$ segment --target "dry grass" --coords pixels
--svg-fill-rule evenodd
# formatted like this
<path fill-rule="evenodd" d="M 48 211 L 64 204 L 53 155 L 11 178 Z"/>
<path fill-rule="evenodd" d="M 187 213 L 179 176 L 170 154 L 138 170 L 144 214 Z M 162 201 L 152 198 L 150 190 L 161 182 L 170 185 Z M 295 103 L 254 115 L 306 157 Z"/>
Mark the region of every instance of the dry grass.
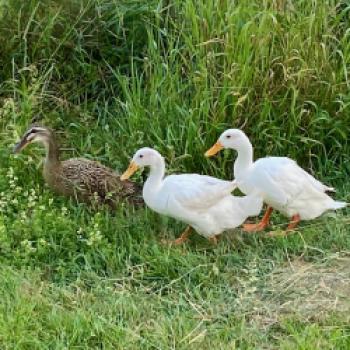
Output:
<path fill-rule="evenodd" d="M 350 305 L 350 251 L 328 257 L 325 261 L 308 262 L 300 258 L 289 262 L 285 265 L 276 267 L 266 278 L 262 284 L 259 280 L 243 284 L 241 303 L 242 311 L 248 315 L 252 323 L 265 328 L 279 323 L 284 319 L 292 317 L 305 322 L 321 321 L 336 313 L 344 319 L 349 319 Z"/>

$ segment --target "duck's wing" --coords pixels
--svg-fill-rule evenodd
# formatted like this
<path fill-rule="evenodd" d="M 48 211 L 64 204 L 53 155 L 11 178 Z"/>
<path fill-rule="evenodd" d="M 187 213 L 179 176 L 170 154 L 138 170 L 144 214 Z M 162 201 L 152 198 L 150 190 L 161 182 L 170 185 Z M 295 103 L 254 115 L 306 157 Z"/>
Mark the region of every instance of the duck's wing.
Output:
<path fill-rule="evenodd" d="M 195 209 L 205 209 L 212 206 L 226 196 L 230 195 L 233 190 L 237 187 L 235 181 L 226 181 L 203 175 L 193 174 L 184 174 L 182 175 L 175 175 L 169 176 L 164 180 L 170 186 L 167 186 L 178 203 L 185 207 Z"/>
<path fill-rule="evenodd" d="M 259 185 L 260 190 L 274 200 L 282 204 L 287 204 L 290 199 L 311 187 L 313 189 L 319 192 L 324 192 L 331 189 L 317 180 L 298 165 L 294 160 L 284 157 L 273 157 L 269 158 L 265 158 L 267 161 L 257 162 L 255 170 L 252 175 L 252 181 Z"/>
<path fill-rule="evenodd" d="M 66 184 L 74 188 L 78 195 L 80 194 L 87 197 L 91 197 L 96 196 L 98 201 L 109 203 L 115 202 L 119 199 L 123 198 L 136 197 L 141 196 L 141 186 L 130 181 L 121 181 L 118 174 L 113 170 L 96 161 L 92 161 L 82 158 L 75 158 L 62 162 L 62 175 Z"/>
<path fill-rule="evenodd" d="M 307 182 L 317 190 L 320 191 L 325 192 L 329 191 L 331 192 L 335 192 L 335 189 L 324 184 L 318 180 L 310 174 L 303 169 L 298 166 L 300 172 L 300 176 L 303 176 Z"/>
<path fill-rule="evenodd" d="M 294 192 L 299 184 L 299 181 L 295 182 L 295 166 L 298 167 L 294 161 L 288 158 L 276 157 L 269 158 L 264 158 L 259 160 L 254 164 L 255 168 L 251 175 L 250 181 L 255 185 L 264 196 L 268 196 L 272 200 L 282 204 L 287 204 L 290 197 L 291 192 Z"/>

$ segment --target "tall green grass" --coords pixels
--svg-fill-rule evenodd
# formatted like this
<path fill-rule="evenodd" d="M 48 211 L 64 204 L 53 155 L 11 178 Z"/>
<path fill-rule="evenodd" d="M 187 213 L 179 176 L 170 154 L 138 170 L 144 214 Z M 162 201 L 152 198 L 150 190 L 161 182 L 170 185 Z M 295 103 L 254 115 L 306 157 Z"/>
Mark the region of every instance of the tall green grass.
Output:
<path fill-rule="evenodd" d="M 349 91 L 348 70 L 350 53 L 348 24 L 349 12 L 346 2 L 274 1 L 269 2 L 223 1 L 196 2 L 191 0 L 167 2 L 117 1 L 65 1 L 59 4 L 51 1 L 23 1 L 10 0 L 3 2 L 0 36 L 2 71 L 2 97 L 14 97 L 17 110 L 13 122 L 23 128 L 37 114 L 49 124 L 73 134 L 79 128 L 82 152 L 92 124 L 104 137 L 94 141 L 94 145 L 107 143 L 122 156 L 123 162 L 138 146 L 146 144 L 158 147 L 171 161 L 184 154 L 188 158 L 181 162 L 184 169 L 217 172 L 202 156 L 203 150 L 214 141 L 220 132 L 227 127 L 241 127 L 250 135 L 258 157 L 267 154 L 287 154 L 304 164 L 321 172 L 327 164 L 327 173 L 338 176 L 339 167 L 349 171 Z M 227 177 L 232 170 L 225 165 Z"/>

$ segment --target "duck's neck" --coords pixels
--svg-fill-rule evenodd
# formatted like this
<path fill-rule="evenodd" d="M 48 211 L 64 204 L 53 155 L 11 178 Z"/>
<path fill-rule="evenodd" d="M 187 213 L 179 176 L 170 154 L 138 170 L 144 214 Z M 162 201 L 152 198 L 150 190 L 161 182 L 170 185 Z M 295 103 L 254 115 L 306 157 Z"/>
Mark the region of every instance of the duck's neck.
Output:
<path fill-rule="evenodd" d="M 165 173 L 165 162 L 163 158 L 159 158 L 155 163 L 150 166 L 150 172 L 148 177 L 145 183 L 143 192 L 145 200 L 150 199 L 154 197 L 161 186 Z"/>
<path fill-rule="evenodd" d="M 53 138 L 50 138 L 43 140 L 43 143 L 46 151 L 45 166 L 47 168 L 55 167 L 59 165 L 60 162 L 59 157 L 59 150 L 58 146 L 56 142 Z"/>
<path fill-rule="evenodd" d="M 248 138 L 247 139 L 239 148 L 237 148 L 238 155 L 234 163 L 234 177 L 237 178 L 244 177 L 246 173 L 250 168 L 253 164 L 253 148 Z"/>

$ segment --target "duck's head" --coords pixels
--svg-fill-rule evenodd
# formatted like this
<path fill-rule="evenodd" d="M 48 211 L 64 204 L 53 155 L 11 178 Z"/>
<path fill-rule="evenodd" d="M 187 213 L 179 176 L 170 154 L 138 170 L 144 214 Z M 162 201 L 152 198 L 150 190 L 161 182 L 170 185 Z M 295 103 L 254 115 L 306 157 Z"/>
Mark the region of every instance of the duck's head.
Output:
<path fill-rule="evenodd" d="M 214 155 L 220 151 L 220 150 L 228 148 L 229 149 L 233 149 L 238 150 L 246 145 L 247 145 L 247 140 L 249 144 L 249 140 L 245 133 L 239 129 L 228 129 L 220 135 L 219 139 L 217 141 L 211 148 L 206 151 L 205 155 L 206 157 L 210 157 Z"/>
<path fill-rule="evenodd" d="M 122 180 L 126 180 L 129 178 L 140 168 L 148 166 L 155 166 L 159 164 L 159 160 L 163 157 L 155 150 L 151 148 L 145 147 L 140 149 L 139 149 L 134 155 L 131 161 L 127 170 L 122 174 L 121 179 Z"/>
<path fill-rule="evenodd" d="M 38 126 L 34 126 L 30 128 L 29 128 L 23 136 L 21 140 L 15 145 L 13 151 L 14 153 L 18 153 L 22 150 L 28 145 L 35 142 L 40 142 L 44 144 L 44 145 L 48 145 L 50 141 L 53 137 L 53 133 L 52 132 L 49 128 Z"/>

